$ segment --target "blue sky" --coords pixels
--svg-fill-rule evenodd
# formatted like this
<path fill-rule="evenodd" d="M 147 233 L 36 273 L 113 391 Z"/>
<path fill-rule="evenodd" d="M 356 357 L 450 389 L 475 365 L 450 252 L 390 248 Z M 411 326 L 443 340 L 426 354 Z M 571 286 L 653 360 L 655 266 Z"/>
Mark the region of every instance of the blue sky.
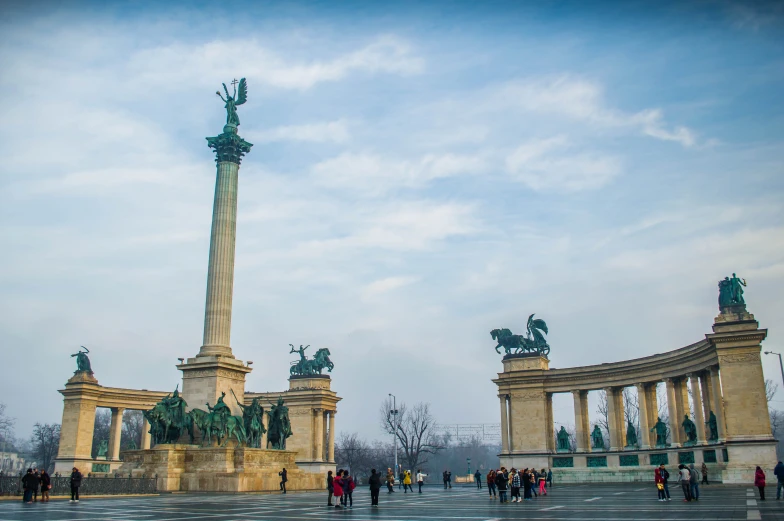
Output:
<path fill-rule="evenodd" d="M 405 401 L 428 400 L 442 423 L 498 423 L 497 400 L 491 378 L 502 368 L 488 331 L 499 326 L 521 331 L 530 312 L 549 322 L 553 367 L 614 361 L 674 349 L 702 339 L 716 313 L 716 281 L 735 270 L 748 280 L 749 309 L 770 332 L 765 348 L 784 349 L 776 320 L 784 314 L 784 221 L 781 209 L 784 69 L 783 12 L 773 3 L 700 2 L 534 3 L 293 3 L 86 3 L 29 4 L 8 9 L 0 20 L 1 100 L 0 163 L 0 337 L 7 359 L 0 390 L 23 435 L 37 421 L 60 421 L 60 389 L 72 371 L 70 355 L 81 344 L 91 346 L 94 371 L 103 385 L 164 390 L 180 381 L 175 358 L 196 354 L 201 338 L 214 168 L 204 137 L 219 133 L 226 113 L 214 93 L 221 83 L 247 76 L 250 101 L 240 108 L 241 134 L 255 145 L 241 169 L 232 347 L 237 358 L 255 361 L 246 389 L 262 392 L 286 387 L 289 343 L 331 348 L 336 365 L 333 387 L 342 397 L 338 429 L 378 437 L 377 406 L 391 391 Z M 33 378 L 39 379 L 35 408 L 10 398 Z M 573 423 L 570 398 L 556 400 L 556 421 Z M 776 361 L 765 359 L 766 375 L 778 380 Z"/>

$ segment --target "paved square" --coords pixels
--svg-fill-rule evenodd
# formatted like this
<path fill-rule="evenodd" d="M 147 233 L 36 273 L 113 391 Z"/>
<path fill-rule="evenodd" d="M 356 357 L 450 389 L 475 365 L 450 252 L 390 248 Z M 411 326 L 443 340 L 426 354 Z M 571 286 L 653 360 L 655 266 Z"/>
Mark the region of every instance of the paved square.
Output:
<path fill-rule="evenodd" d="M 398 492 L 389 495 L 382 491 L 380 508 L 370 508 L 369 492 L 364 487 L 354 492 L 354 509 L 346 510 L 326 507 L 326 492 L 280 495 L 212 495 L 174 494 L 151 497 L 84 499 L 77 505 L 60 500 L 44 504 L 25 505 L 20 501 L 0 501 L 0 521 L 39 521 L 146 520 L 155 521 L 176 520 L 231 521 L 336 519 L 357 521 L 450 520 L 480 521 L 509 519 L 606 521 L 611 520 L 635 520 L 658 521 L 676 519 L 703 520 L 784 520 L 784 501 L 775 501 L 775 487 L 767 487 L 768 501 L 763 502 L 756 500 L 751 487 L 715 485 L 701 487 L 701 500 L 697 503 L 683 503 L 679 487 L 672 486 L 672 502 L 658 503 L 654 484 L 625 484 L 621 485 L 556 485 L 547 496 L 522 504 L 511 503 L 502 505 L 489 499 L 486 489 L 479 491 L 474 488 L 462 487 L 446 491 L 437 486 L 426 487 L 423 495 Z"/>

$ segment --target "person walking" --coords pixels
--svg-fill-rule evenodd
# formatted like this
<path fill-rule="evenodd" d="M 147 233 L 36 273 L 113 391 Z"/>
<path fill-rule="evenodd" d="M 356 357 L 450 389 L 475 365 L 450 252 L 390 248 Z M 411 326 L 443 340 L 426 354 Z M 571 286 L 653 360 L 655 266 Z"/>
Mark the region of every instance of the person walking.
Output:
<path fill-rule="evenodd" d="M 332 499 L 334 490 L 333 486 L 334 480 L 333 473 L 330 469 L 327 474 L 327 479 L 328 501 L 328 506 L 333 506 Z"/>
<path fill-rule="evenodd" d="M 552 487 L 553 477 L 552 470 L 550 469 L 548 469 L 547 476 L 547 485 L 550 487 Z"/>
<path fill-rule="evenodd" d="M 394 480 L 395 482 L 394 474 L 391 468 L 387 468 L 386 484 L 388 489 L 388 494 L 394 492 Z M 401 481 L 402 483 L 402 478 Z"/>
<path fill-rule="evenodd" d="M 522 502 L 519 492 L 521 483 L 520 477 L 516 469 L 512 468 L 510 473 L 511 479 L 511 502 Z"/>
<path fill-rule="evenodd" d="M 404 474 L 403 484 L 404 486 L 404 493 L 406 493 L 409 488 L 413 494 L 412 481 L 411 474 L 410 470 L 406 470 Z"/>
<path fill-rule="evenodd" d="M 778 462 L 774 469 L 774 474 L 777 478 L 777 491 L 776 500 L 779 500 L 781 496 L 781 492 L 784 487 L 784 464 L 782 461 L 778 461 Z"/>
<path fill-rule="evenodd" d="M 701 467 L 702 479 L 702 484 L 708 485 L 709 484 L 708 479 L 708 468 L 705 462 L 703 462 Z"/>
<path fill-rule="evenodd" d="M 422 473 L 420 468 L 419 470 L 418 468 L 416 478 L 418 485 L 419 492 L 421 495 L 422 491 L 422 488 L 425 476 L 427 478 L 427 474 Z"/>
<path fill-rule="evenodd" d="M 451 489 L 452 487 L 451 479 L 452 473 L 448 469 L 447 474 L 447 478 L 448 488 Z"/>
<path fill-rule="evenodd" d="M 334 508 L 341 508 L 341 504 L 343 500 L 343 495 L 344 493 L 342 485 L 342 469 L 339 469 L 337 472 L 333 481 L 333 494 L 335 497 L 335 501 Z"/>
<path fill-rule="evenodd" d="M 477 486 L 477 488 L 481 490 L 482 486 L 481 487 L 482 479 L 482 475 L 478 468 L 474 475 L 475 482 Z"/>
<path fill-rule="evenodd" d="M 379 502 L 379 496 L 381 485 L 381 477 L 377 473 L 376 469 L 371 469 L 371 474 L 368 480 L 370 490 L 371 498 L 371 506 L 378 506 Z"/>
<path fill-rule="evenodd" d="M 529 475 L 529 480 L 531 484 L 531 493 L 533 497 L 538 497 L 537 491 L 538 481 L 538 473 L 535 469 L 531 469 Z"/>
<path fill-rule="evenodd" d="M 505 470 L 502 466 L 502 469 L 496 472 L 495 482 L 498 489 L 498 494 L 500 503 L 508 503 L 507 494 L 507 487 L 508 479 L 504 472 Z"/>
<path fill-rule="evenodd" d="M 520 473 L 520 477 L 521 483 L 523 490 L 523 500 L 526 501 L 532 500 L 531 493 L 531 476 L 527 467 Z"/>
<path fill-rule="evenodd" d="M 539 494 L 543 495 L 547 495 L 546 487 L 545 489 L 547 475 L 545 469 L 541 469 L 541 473 L 539 475 Z"/>
<path fill-rule="evenodd" d="M 671 497 L 669 491 L 668 485 L 668 481 L 670 476 L 669 472 L 666 469 L 664 464 L 660 464 L 660 471 L 662 480 L 663 488 L 667 501 L 671 501 Z"/>
<path fill-rule="evenodd" d="M 689 464 L 690 480 L 689 482 L 690 486 L 690 490 L 691 496 L 694 501 L 699 501 L 699 473 L 695 468 L 694 464 Z"/>
<path fill-rule="evenodd" d="M 42 502 L 49 502 L 49 491 L 51 487 L 51 478 L 44 468 L 41 473 L 40 477 L 41 493 L 41 498 Z"/>
<path fill-rule="evenodd" d="M 283 468 L 281 472 L 279 472 L 279 476 L 281 477 L 280 485 L 280 489 L 284 495 L 285 493 L 286 495 L 286 484 L 288 479 L 287 478 L 287 472 L 286 468 Z"/>
<path fill-rule="evenodd" d="M 447 478 L 448 473 L 447 470 L 444 470 L 442 474 L 443 485 L 445 490 L 447 489 L 447 484 L 448 476 Z"/>
<path fill-rule="evenodd" d="M 35 478 L 32 468 L 28 468 L 27 473 L 22 477 L 23 495 L 23 503 L 32 503 L 32 491 L 33 481 Z"/>
<path fill-rule="evenodd" d="M 690 502 L 692 498 L 690 490 L 690 474 L 689 469 L 684 465 L 682 464 L 678 466 L 679 472 L 678 480 L 681 484 L 684 495 L 684 502 Z"/>
<path fill-rule="evenodd" d="M 353 508 L 353 491 L 357 485 L 347 469 L 344 473 L 343 485 L 344 491 L 343 503 L 346 508 Z"/>
<path fill-rule="evenodd" d="M 759 465 L 756 468 L 754 482 L 754 486 L 758 488 L 760 496 L 760 500 L 763 501 L 765 500 L 765 490 L 766 483 L 765 481 L 766 477 L 764 472 Z"/>
<path fill-rule="evenodd" d="M 654 481 L 657 489 L 658 495 L 658 501 L 662 502 L 666 500 L 664 489 L 664 479 L 662 475 L 662 471 L 661 467 L 657 467 L 654 471 Z"/>
<path fill-rule="evenodd" d="M 405 475 L 404 471 L 401 469 L 398 475 L 398 488 L 399 488 L 404 485 L 403 484 L 404 479 Z"/>
<path fill-rule="evenodd" d="M 491 469 L 488 473 L 486 477 L 486 482 L 489 494 L 491 499 L 495 499 L 497 496 L 496 491 L 497 489 L 495 483 L 495 471 Z"/>
<path fill-rule="evenodd" d="M 71 494 L 71 503 L 79 503 L 79 488 L 81 485 L 82 478 L 82 474 L 79 472 L 78 468 L 74 467 L 71 474 L 70 478 Z"/>

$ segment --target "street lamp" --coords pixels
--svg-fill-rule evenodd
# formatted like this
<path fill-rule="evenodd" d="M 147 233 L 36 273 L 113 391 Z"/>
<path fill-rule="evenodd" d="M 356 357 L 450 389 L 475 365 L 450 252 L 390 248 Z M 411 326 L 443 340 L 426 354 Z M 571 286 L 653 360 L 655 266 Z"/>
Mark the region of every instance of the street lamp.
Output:
<path fill-rule="evenodd" d="M 467 459 L 467 468 L 468 466 L 467 475 L 471 476 L 471 459 L 470 457 L 465 459 Z"/>
<path fill-rule="evenodd" d="M 396 476 L 398 473 L 398 466 L 397 443 L 397 431 L 399 427 L 398 418 L 398 411 L 396 407 L 396 398 L 394 394 L 389 393 L 389 396 L 393 398 L 393 409 L 389 412 L 394 416 L 393 425 L 393 436 L 394 458 L 394 475 Z"/>
<path fill-rule="evenodd" d="M 764 354 L 770 354 L 777 355 L 779 358 L 781 373 L 782 379 L 783 384 L 784 382 L 784 364 L 782 361 L 782 356 L 780 353 L 769 351 L 765 351 Z"/>

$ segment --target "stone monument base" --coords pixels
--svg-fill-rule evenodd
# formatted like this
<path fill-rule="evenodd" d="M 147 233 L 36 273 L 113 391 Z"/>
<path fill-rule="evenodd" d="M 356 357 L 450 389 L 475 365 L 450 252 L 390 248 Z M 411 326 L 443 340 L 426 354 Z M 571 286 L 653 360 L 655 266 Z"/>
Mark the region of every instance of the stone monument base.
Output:
<path fill-rule="evenodd" d="M 296 452 L 266 449 L 205 447 L 181 444 L 157 445 L 152 449 L 123 451 L 124 461 L 118 472 L 136 477 L 147 476 L 157 476 L 158 491 L 211 492 L 250 492 L 279 490 L 280 477 L 278 473 L 286 467 L 288 476 L 287 489 L 292 490 L 320 490 L 324 488 L 324 475 L 302 471 L 295 462 Z"/>

